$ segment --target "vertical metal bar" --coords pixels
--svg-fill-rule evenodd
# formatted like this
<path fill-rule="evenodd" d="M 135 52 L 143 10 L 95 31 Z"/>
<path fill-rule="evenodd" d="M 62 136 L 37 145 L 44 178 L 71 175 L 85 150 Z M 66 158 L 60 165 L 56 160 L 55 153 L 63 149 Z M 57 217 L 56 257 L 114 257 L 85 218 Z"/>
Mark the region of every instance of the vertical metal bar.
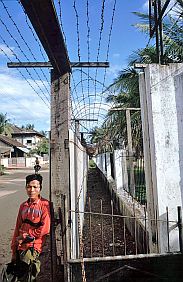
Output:
<path fill-rule="evenodd" d="M 144 248 L 147 254 L 148 254 L 148 243 L 147 228 L 147 211 L 146 207 L 144 207 L 145 219 L 145 235 L 144 233 L 145 237 L 145 241 L 144 239 L 145 244 L 145 248 Z"/>
<path fill-rule="evenodd" d="M 51 258 L 51 281 L 53 282 L 55 281 L 56 269 L 56 259 L 57 255 L 56 248 L 56 241 L 55 230 L 55 226 L 54 213 L 53 202 L 50 202 L 50 208 L 51 220 L 50 237 L 50 242 Z"/>
<path fill-rule="evenodd" d="M 104 239 L 103 224 L 103 203 L 101 198 L 101 230 L 102 244 L 102 255 L 104 258 Z"/>
<path fill-rule="evenodd" d="M 124 243 L 124 254 L 126 257 L 126 220 L 124 216 L 124 224 L 123 229 Z"/>
<path fill-rule="evenodd" d="M 163 42 L 162 31 L 163 33 L 162 29 L 163 29 L 162 23 L 161 8 L 161 0 L 158 0 L 158 16 L 160 20 L 159 21 L 159 36 L 160 52 L 160 63 L 162 64 L 164 63 L 163 50 Z"/>
<path fill-rule="evenodd" d="M 169 220 L 168 207 L 166 207 L 166 211 L 167 225 L 167 244 L 168 252 L 170 252 L 170 245 L 169 232 Z"/>
<path fill-rule="evenodd" d="M 149 0 L 149 35 L 151 38 L 152 32 L 152 9 L 151 11 L 152 5 L 152 0 Z"/>
<path fill-rule="evenodd" d="M 51 155 L 52 152 L 51 147 L 51 131 L 49 131 L 49 201 L 51 202 L 52 201 L 52 197 L 51 192 L 52 192 L 51 187 L 51 158 L 52 160 Z M 0 151 L 0 155 L 1 157 L 1 153 Z"/>
<path fill-rule="evenodd" d="M 178 221 L 179 237 L 179 242 L 180 252 L 183 253 L 183 235 L 182 220 L 182 210 L 181 206 L 179 206 L 177 207 L 178 213 Z"/>
<path fill-rule="evenodd" d="M 135 196 L 135 188 L 134 173 L 133 156 L 133 151 L 132 140 L 132 136 L 131 119 L 130 110 L 128 109 L 126 109 L 126 118 L 127 134 L 128 144 L 129 158 L 129 162 L 130 184 L 130 194 L 134 196 Z"/>
<path fill-rule="evenodd" d="M 114 243 L 115 245 L 114 232 L 114 213 L 113 206 L 113 202 L 111 199 L 111 213 L 112 217 L 111 215 L 112 223 L 112 241 L 113 251 L 113 255 L 115 255 L 115 248 Z"/>
<path fill-rule="evenodd" d="M 134 230 L 135 244 L 135 252 L 137 255 L 137 229 L 136 231 L 137 227 L 136 218 L 135 208 L 135 204 L 133 204 L 133 208 L 134 218 Z"/>
<path fill-rule="evenodd" d="M 91 206 L 91 199 L 89 196 L 89 220 L 90 234 L 90 243 L 91 257 L 93 256 L 93 252 L 92 239 L 92 221 Z"/>
<path fill-rule="evenodd" d="M 159 246 L 158 231 L 158 210 L 156 205 L 155 216 L 155 224 L 156 232 L 155 230 L 156 235 L 156 239 L 157 251 L 159 254 Z"/>
<path fill-rule="evenodd" d="M 159 50 L 159 38 L 158 23 L 158 17 L 157 4 L 157 0 L 154 0 L 154 20 L 155 24 L 156 40 L 156 47 L 157 63 L 161 62 L 160 61 L 159 54 L 160 53 Z"/>

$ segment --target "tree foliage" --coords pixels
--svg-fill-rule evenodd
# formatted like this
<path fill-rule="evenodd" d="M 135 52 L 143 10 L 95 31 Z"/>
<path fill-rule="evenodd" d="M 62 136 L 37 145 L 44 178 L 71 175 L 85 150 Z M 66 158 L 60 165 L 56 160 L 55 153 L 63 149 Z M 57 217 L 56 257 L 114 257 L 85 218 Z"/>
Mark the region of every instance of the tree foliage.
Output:
<path fill-rule="evenodd" d="M 134 63 L 142 63 L 144 64 L 157 63 L 157 54 L 155 46 L 148 45 L 144 48 L 136 50 L 129 56 L 129 62 L 127 67 L 120 71 L 118 75 L 110 86 L 105 90 L 110 92 L 106 99 L 107 102 L 112 102 L 115 108 L 140 108 L 139 81 L 139 73 L 134 67 Z M 172 14 L 167 16 L 163 23 L 164 62 L 166 63 L 179 62 L 183 62 L 183 30 L 182 26 L 183 10 L 183 1 L 179 0 L 179 5 L 176 11 L 176 17 L 172 17 Z M 127 147 L 127 131 L 125 111 L 110 111 L 107 116 L 101 128 L 95 128 L 93 132 L 92 141 L 98 142 L 102 146 L 106 146 L 106 140 L 110 140 L 109 144 L 119 143 L 123 146 Z M 141 117 L 140 111 L 131 111 L 131 121 L 133 145 L 137 154 L 142 153 L 142 140 Z M 135 12 L 141 22 L 134 26 L 142 32 L 148 34 L 149 32 L 149 15 Z"/>
<path fill-rule="evenodd" d="M 43 138 L 37 145 L 36 148 L 32 149 L 30 152 L 30 154 L 39 154 L 37 155 L 49 154 L 49 142 L 47 138 Z"/>
<path fill-rule="evenodd" d="M 7 112 L 6 114 L 0 113 L 0 134 L 8 135 L 11 133 L 10 122 L 9 124 L 10 120 L 10 119 L 7 118 Z"/>

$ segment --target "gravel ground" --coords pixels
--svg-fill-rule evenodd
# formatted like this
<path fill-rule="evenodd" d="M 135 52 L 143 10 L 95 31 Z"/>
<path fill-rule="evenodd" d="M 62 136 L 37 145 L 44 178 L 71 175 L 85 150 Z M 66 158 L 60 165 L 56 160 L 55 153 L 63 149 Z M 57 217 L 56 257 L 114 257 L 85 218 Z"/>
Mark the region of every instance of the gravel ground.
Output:
<path fill-rule="evenodd" d="M 109 191 L 106 190 L 98 172 L 96 169 L 90 169 L 88 176 L 88 188 L 86 204 L 85 211 L 94 213 L 99 213 L 98 215 L 85 214 L 84 227 L 83 237 L 84 251 L 84 257 L 91 257 L 108 256 L 130 254 L 135 254 L 135 244 L 133 239 L 124 225 L 124 221 L 122 217 L 116 216 L 112 218 L 110 215 L 113 213 L 115 215 L 119 215 L 116 209 L 112 205 L 111 199 Z M 103 218 L 100 213 L 106 214 Z"/>

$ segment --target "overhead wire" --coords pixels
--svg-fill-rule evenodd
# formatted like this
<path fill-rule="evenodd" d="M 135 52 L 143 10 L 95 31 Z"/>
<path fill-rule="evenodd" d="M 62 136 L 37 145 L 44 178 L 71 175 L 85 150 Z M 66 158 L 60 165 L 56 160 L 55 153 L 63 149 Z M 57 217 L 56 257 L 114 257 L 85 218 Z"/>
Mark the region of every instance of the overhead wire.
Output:
<path fill-rule="evenodd" d="M 73 8 L 75 13 L 76 19 L 76 23 L 77 39 L 78 55 L 79 64 L 81 61 L 80 46 L 80 39 L 79 24 L 79 16 L 78 11 L 76 5 L 76 0 L 74 0 L 73 3 Z M 81 73 L 81 87 L 82 95 L 84 98 L 83 82 L 82 71 Z"/>
<path fill-rule="evenodd" d="M 3 7 L 7 14 L 10 20 L 12 21 L 13 25 L 16 29 L 20 37 L 28 49 L 35 61 L 37 62 L 37 60 L 31 49 L 28 44 L 25 40 L 20 30 L 10 14 L 7 7 L 5 5 L 3 1 L 1 0 L 1 4 L 2 2 Z M 44 82 L 41 78 L 39 74 L 36 70 L 37 69 L 33 68 L 38 76 L 42 83 L 49 95 L 50 95 L 50 93 L 47 88 Z M 48 84 L 49 86 L 49 82 L 45 74 L 41 68 L 40 69 L 40 70 L 42 73 L 44 77 Z M 30 61 L 29 58 L 28 60 Z"/>
<path fill-rule="evenodd" d="M 19 0 L 18 1 L 18 2 L 20 5 L 22 9 L 25 16 L 25 20 L 28 27 L 32 35 L 39 47 L 40 54 L 41 54 L 44 61 L 48 61 L 47 60 L 44 54 L 43 53 L 42 47 L 43 48 L 40 43 L 36 35 L 35 34 L 35 33 L 32 28 L 28 20 L 28 17 L 23 6 L 22 5 L 21 1 Z"/>
<path fill-rule="evenodd" d="M 114 18 L 116 9 L 117 0 L 114 0 L 113 8 L 112 12 L 111 23 L 109 32 L 108 41 L 107 48 L 106 61 L 107 63 L 109 58 L 110 42 L 111 44 L 112 31 L 114 22 Z M 104 74 L 103 85 L 102 89 L 102 93 L 104 92 L 104 87 L 106 79 L 107 71 L 107 70 L 105 67 Z M 102 105 L 102 96 L 101 94 L 101 98 L 100 102 Z"/>
<path fill-rule="evenodd" d="M 17 45 L 17 46 L 21 52 L 25 57 L 29 62 L 29 59 L 25 53 L 22 49 L 16 38 L 12 35 L 7 26 L 2 20 L 0 17 L 0 21 L 3 26 L 4 26 L 10 37 L 14 40 Z M 29 75 L 34 82 L 36 84 L 40 91 L 46 99 L 48 102 L 48 103 L 50 102 L 48 98 L 43 91 L 37 82 L 32 76 L 32 75 L 28 69 L 27 68 L 26 66 L 25 68 L 26 70 Z M 19 62 L 21 62 L 17 55 L 15 55 L 14 51 L 13 54 Z M 38 76 L 39 76 L 40 80 L 41 82 L 42 80 L 39 75 L 35 69 L 36 68 L 33 68 Z M 8 44 L 6 42 L 6 44 L 8 48 Z M 2 39 L 2 36 L 1 37 Z"/>
<path fill-rule="evenodd" d="M 44 103 L 48 108 L 50 108 L 46 101 L 45 101 L 39 93 L 39 91 L 38 93 L 29 81 L 25 76 L 20 70 L 19 68 L 16 68 L 21 75 L 29 85 L 32 89 Z M 20 62 L 19 58 L 17 56 L 14 52 L 7 44 L 3 37 L 2 37 L 0 33 L 0 37 L 5 45 L 10 51 L 15 58 Z M 1 52 L 3 53 L 10 62 L 12 62 L 10 58 L 2 48 L 0 47 Z M 29 75 L 31 76 L 32 75 L 28 73 L 30 72 L 26 69 L 28 68 L 25 68 Z M 34 79 L 33 80 L 34 82 Z"/>
<path fill-rule="evenodd" d="M 86 7 L 86 17 L 87 33 L 87 49 L 88 64 L 90 61 L 90 27 L 89 22 L 90 24 L 89 11 L 89 0 L 87 0 Z M 90 73 L 90 69 L 88 66 L 88 93 L 89 105 L 90 103 L 90 95 L 89 97 L 90 89 L 90 81 L 89 77 Z M 89 115 L 90 117 L 90 112 Z M 87 126 L 87 123 L 86 124 Z"/>
<path fill-rule="evenodd" d="M 100 27 L 99 38 L 97 52 L 97 56 L 96 60 L 98 64 L 99 61 L 99 58 L 101 45 L 102 35 L 104 27 L 104 16 L 105 4 L 105 0 L 102 1 L 101 14 L 101 23 Z M 97 77 L 98 72 L 98 68 L 96 68 L 95 75 L 95 82 Z M 95 87 L 95 98 L 97 95 L 96 84 Z M 93 110 L 93 114 L 94 116 L 94 112 Z"/>
<path fill-rule="evenodd" d="M 60 26 L 64 39 L 65 44 L 67 48 L 67 46 L 66 35 L 64 31 L 62 19 L 62 15 L 61 2 L 62 1 L 58 0 L 59 12 L 59 22 Z"/>

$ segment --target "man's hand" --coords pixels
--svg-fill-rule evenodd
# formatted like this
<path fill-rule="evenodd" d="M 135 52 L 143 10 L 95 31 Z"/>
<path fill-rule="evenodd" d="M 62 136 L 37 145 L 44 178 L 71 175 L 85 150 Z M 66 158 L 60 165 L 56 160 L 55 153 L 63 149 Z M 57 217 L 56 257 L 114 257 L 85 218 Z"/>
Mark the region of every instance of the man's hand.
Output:
<path fill-rule="evenodd" d="M 16 238 L 16 242 L 18 246 L 21 246 L 22 243 L 28 235 L 28 233 L 23 233 L 23 234 L 17 237 Z"/>

